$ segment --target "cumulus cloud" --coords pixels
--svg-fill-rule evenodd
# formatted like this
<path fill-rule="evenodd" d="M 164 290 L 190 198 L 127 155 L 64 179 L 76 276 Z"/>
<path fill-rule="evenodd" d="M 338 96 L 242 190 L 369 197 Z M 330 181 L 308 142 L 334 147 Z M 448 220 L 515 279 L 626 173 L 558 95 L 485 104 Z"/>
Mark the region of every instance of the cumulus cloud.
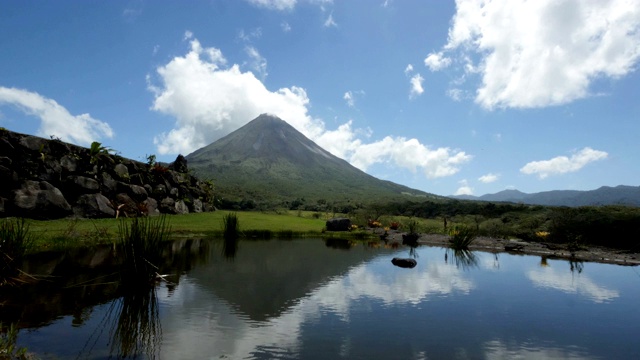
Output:
<path fill-rule="evenodd" d="M 425 65 L 432 71 L 438 71 L 447 67 L 451 64 L 451 59 L 444 56 L 442 52 L 432 53 L 427 56 L 424 61 Z"/>
<path fill-rule="evenodd" d="M 154 82 L 149 75 L 149 89 L 155 96 L 152 106 L 153 110 L 172 116 L 176 119 L 175 127 L 168 132 L 157 135 L 154 139 L 159 154 L 187 154 L 212 142 L 239 128 L 262 113 L 269 113 L 278 116 L 331 153 L 348 161 L 363 170 L 376 163 L 386 163 L 393 166 L 406 168 L 414 172 L 422 171 L 429 179 L 452 175 L 459 171 L 461 165 L 472 158 L 465 152 L 444 147 L 435 149 L 422 144 L 418 140 L 387 136 L 383 140 L 367 143 L 359 138 L 360 130 L 354 129 L 351 120 L 334 130 L 327 129 L 323 121 L 308 115 L 310 101 L 304 88 L 294 86 L 271 91 L 251 71 L 243 72 L 237 64 L 227 66 L 227 61 L 219 49 L 203 47 L 197 39 L 192 39 L 187 55 L 175 57 L 166 64 L 157 68 L 157 78 Z M 362 91 L 349 91 L 344 95 L 345 100 L 352 99 Z"/>
<path fill-rule="evenodd" d="M 425 60 L 425 64 L 433 71 L 455 63 L 466 74 L 478 73 L 482 80 L 476 91 L 475 101 L 485 108 L 534 108 L 567 103 L 590 95 L 590 85 L 598 78 L 619 78 L 634 70 L 640 56 L 640 2 L 624 0 L 601 1 L 597 0 L 567 0 L 563 1 L 547 0 L 532 1 L 522 0 L 498 0 L 494 1 L 456 0 L 456 13 L 452 20 L 447 43 L 440 52 L 432 52 Z"/>
<path fill-rule="evenodd" d="M 298 0 L 246 0 L 252 4 L 261 7 L 274 10 L 292 10 L 295 6 Z"/>
<path fill-rule="evenodd" d="M 570 157 L 560 156 L 547 160 L 530 162 L 520 169 L 520 172 L 527 174 L 537 174 L 540 179 L 543 179 L 551 175 L 555 175 L 560 174 L 578 171 L 588 164 L 595 161 L 606 159 L 608 155 L 606 152 L 592 149 L 588 147 L 586 147 L 581 150 Z"/>
<path fill-rule="evenodd" d="M 284 20 L 281 24 L 281 28 L 283 31 L 284 32 L 290 32 L 292 28 L 291 27 L 289 23 L 285 21 Z"/>
<path fill-rule="evenodd" d="M 473 195 L 473 188 L 470 187 L 467 180 L 466 179 L 464 180 L 459 181 L 460 186 L 461 185 L 457 190 L 454 195 Z"/>
<path fill-rule="evenodd" d="M 411 85 L 410 94 L 410 98 L 414 98 L 417 96 L 421 95 L 424 91 L 422 84 L 424 80 L 424 78 L 418 73 L 411 77 L 410 81 Z"/>
<path fill-rule="evenodd" d="M 44 97 L 37 93 L 15 88 L 0 87 L 0 105 L 4 104 L 13 106 L 28 115 L 39 118 L 41 123 L 38 131 L 38 135 L 44 137 L 55 136 L 65 141 L 83 145 L 87 145 L 103 137 L 111 138 L 114 134 L 110 126 L 105 122 L 92 118 L 89 114 L 73 115 L 65 108 L 52 99 Z"/>
<path fill-rule="evenodd" d="M 449 176 L 458 172 L 461 165 L 471 160 L 471 156 L 462 151 L 445 148 L 432 149 L 422 144 L 416 139 L 407 139 L 403 137 L 394 137 L 388 136 L 379 141 L 367 144 L 362 144 L 356 148 L 350 158 L 351 163 L 355 166 L 363 170 L 376 163 L 385 163 L 403 167 L 415 173 L 419 168 L 424 172 L 425 176 L 429 179 Z"/>
<path fill-rule="evenodd" d="M 479 181 L 483 183 L 490 183 L 494 182 L 498 180 L 499 176 L 498 174 L 489 173 L 478 178 Z"/>

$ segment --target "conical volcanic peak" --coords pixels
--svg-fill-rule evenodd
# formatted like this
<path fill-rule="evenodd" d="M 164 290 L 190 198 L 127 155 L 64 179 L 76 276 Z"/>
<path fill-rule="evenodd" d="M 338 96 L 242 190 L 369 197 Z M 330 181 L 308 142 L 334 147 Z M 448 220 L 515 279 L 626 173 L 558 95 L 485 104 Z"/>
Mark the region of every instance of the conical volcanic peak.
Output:
<path fill-rule="evenodd" d="M 186 157 L 189 162 L 189 166 L 198 176 L 212 179 L 223 196 L 228 198 L 275 199 L 287 201 L 304 198 L 309 199 L 334 199 L 360 201 L 365 201 L 373 198 L 402 196 L 408 193 L 426 197 L 426 193 L 393 183 L 375 178 L 352 166 L 348 162 L 333 155 L 316 144 L 283 120 L 273 115 L 262 114 L 239 129 L 209 145 L 194 152 Z"/>
<path fill-rule="evenodd" d="M 190 163 L 199 163 L 219 154 L 224 154 L 224 160 L 230 161 L 243 161 L 249 159 L 260 159 L 264 161 L 273 163 L 285 159 L 290 162 L 301 165 L 307 165 L 328 160 L 335 162 L 344 161 L 329 153 L 299 132 L 285 121 L 275 116 L 267 114 L 262 114 L 236 131 L 217 141 L 187 156 Z"/>

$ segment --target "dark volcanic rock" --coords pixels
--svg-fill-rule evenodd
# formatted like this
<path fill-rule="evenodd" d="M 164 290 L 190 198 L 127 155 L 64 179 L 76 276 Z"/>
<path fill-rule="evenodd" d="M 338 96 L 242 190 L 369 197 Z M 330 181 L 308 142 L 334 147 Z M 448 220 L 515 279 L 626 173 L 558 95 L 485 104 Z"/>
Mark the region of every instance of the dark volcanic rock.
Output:
<path fill-rule="evenodd" d="M 349 231 L 351 226 L 351 222 L 350 219 L 346 218 L 334 218 L 326 221 L 326 225 L 327 231 Z"/>
<path fill-rule="evenodd" d="M 86 148 L 66 143 L 56 139 L 49 140 L 0 129 L 0 217 L 15 216 L 43 219 L 59 218 L 72 215 L 93 218 L 121 216 L 155 215 L 160 213 L 181 214 L 215 209 L 204 200 L 208 190 L 205 185 L 188 172 L 186 159 L 181 155 L 168 167 L 159 166 L 156 172 L 150 165 L 117 156 L 105 150 L 97 154 Z"/>

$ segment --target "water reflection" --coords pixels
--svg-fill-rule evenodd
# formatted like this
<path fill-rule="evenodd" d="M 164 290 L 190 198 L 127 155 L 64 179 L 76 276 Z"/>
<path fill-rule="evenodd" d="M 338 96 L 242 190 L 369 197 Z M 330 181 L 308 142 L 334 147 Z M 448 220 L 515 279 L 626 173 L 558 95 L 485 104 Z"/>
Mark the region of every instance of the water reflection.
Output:
<path fill-rule="evenodd" d="M 136 357 L 143 354 L 150 359 L 155 359 L 160 353 L 160 345 L 162 341 L 162 329 L 160 320 L 158 300 L 155 287 L 129 291 L 122 297 L 113 302 L 114 312 L 109 311 L 108 315 L 111 319 L 110 344 L 110 353 L 118 358 Z"/>
<path fill-rule="evenodd" d="M 585 349 L 575 348 L 563 348 L 549 344 L 546 346 L 540 346 L 540 344 L 529 342 L 517 344 L 507 343 L 500 339 L 496 339 L 487 342 L 484 346 L 485 350 L 484 359 L 565 359 L 580 360 L 597 359 L 598 357 L 589 356 Z"/>
<path fill-rule="evenodd" d="M 225 258 L 232 261 L 235 257 L 238 250 L 238 241 L 239 241 L 238 237 L 230 236 L 228 236 L 223 239 L 222 253 Z"/>
<path fill-rule="evenodd" d="M 458 268 L 467 271 L 478 267 L 478 260 L 474 252 L 469 250 L 455 249 L 447 249 L 445 253 L 445 263 L 448 263 L 448 259 L 451 255 L 454 265 Z M 495 258 L 497 264 L 497 254 Z"/>
<path fill-rule="evenodd" d="M 233 262 L 226 257 L 223 240 L 194 259 L 187 272 L 172 268 L 179 276 L 169 279 L 176 286 L 158 286 L 136 291 L 119 290 L 103 308 L 87 306 L 70 317 L 79 333 L 106 331 L 100 342 L 90 336 L 87 347 L 94 352 L 85 357 L 208 358 L 458 358 L 606 358 L 613 348 L 621 355 L 631 355 L 640 317 L 631 311 L 640 292 L 636 283 L 624 290 L 615 290 L 619 276 L 611 277 L 606 288 L 596 283 L 604 283 L 591 268 L 571 272 L 565 261 L 540 259 L 536 257 L 489 254 L 484 252 L 464 252 L 421 246 L 409 251 L 421 260 L 411 271 L 390 266 L 392 257 L 406 256 L 407 248 L 396 249 L 372 246 L 356 246 L 348 242 L 349 251 L 335 251 L 334 247 L 345 249 L 345 243 L 306 240 L 245 242 L 233 255 Z M 45 350 L 68 338 L 68 320 L 55 322 L 61 331 L 50 331 Z M 26 339 L 33 335 L 35 343 L 24 342 L 31 350 L 48 330 L 44 327 L 25 334 Z M 182 255 L 174 253 L 164 258 L 180 260 Z M 605 273 L 617 267 L 602 267 Z M 575 301 L 586 296 L 593 301 Z"/>
<path fill-rule="evenodd" d="M 611 289 L 606 286 L 597 284 L 588 276 L 582 273 L 584 264 L 581 262 L 570 262 L 570 272 L 560 270 L 550 266 L 545 258 L 544 266 L 528 272 L 527 276 L 533 283 L 537 287 L 554 289 L 567 293 L 581 295 L 596 303 L 601 303 L 610 301 L 620 296 L 619 291 Z M 577 271 L 577 277 L 574 271 Z"/>

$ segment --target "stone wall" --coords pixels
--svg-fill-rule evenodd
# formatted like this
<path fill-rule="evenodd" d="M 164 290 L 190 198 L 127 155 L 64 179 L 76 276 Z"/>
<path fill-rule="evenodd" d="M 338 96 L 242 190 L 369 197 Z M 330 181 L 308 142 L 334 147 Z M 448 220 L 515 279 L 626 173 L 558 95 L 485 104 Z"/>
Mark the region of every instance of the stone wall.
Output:
<path fill-rule="evenodd" d="M 87 218 L 168 214 L 180 214 L 213 210 L 213 191 L 211 184 L 200 180 L 188 173 L 187 162 L 181 154 L 175 161 L 167 166 L 160 164 L 152 165 L 127 159 L 114 154 L 103 147 L 84 148 L 55 139 L 50 140 L 0 129 L 0 217 L 22 217 L 38 219 L 53 219 L 73 216 Z"/>

